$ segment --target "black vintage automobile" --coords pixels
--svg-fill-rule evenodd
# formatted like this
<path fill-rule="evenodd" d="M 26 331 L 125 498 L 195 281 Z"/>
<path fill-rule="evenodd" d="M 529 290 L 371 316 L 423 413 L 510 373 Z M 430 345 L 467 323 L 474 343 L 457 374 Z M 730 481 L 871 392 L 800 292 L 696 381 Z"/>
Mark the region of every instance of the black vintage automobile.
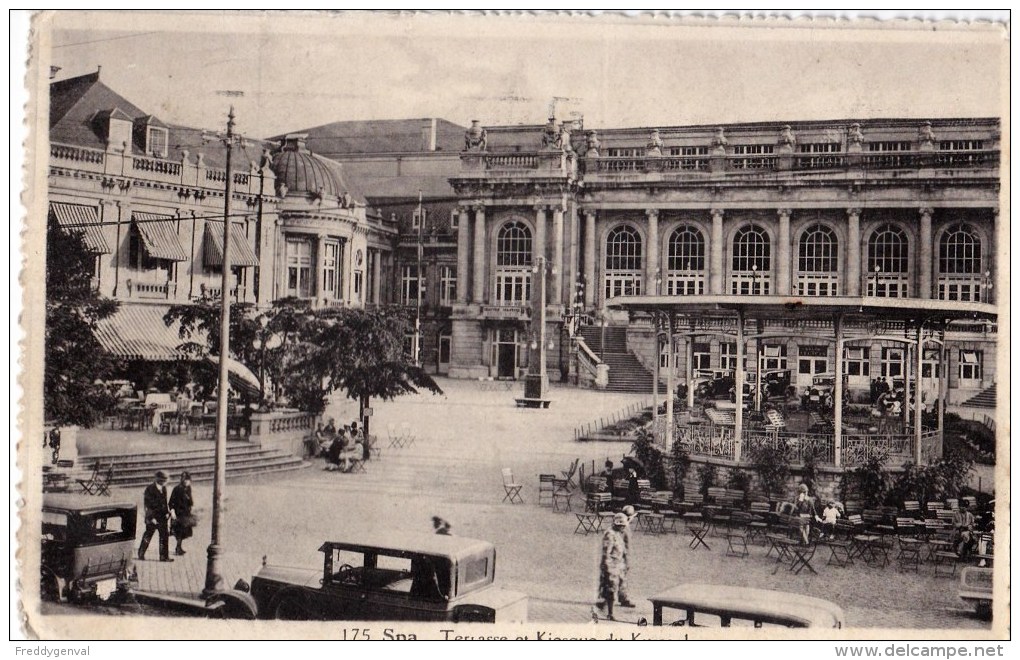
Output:
<path fill-rule="evenodd" d="M 64 493 L 44 494 L 42 513 L 41 570 L 41 595 L 44 600 L 80 602 L 96 598 L 107 599 L 116 593 L 126 593 L 134 587 L 132 560 L 136 536 L 137 506 L 129 502 Z"/>
<path fill-rule="evenodd" d="M 346 541 L 329 541 L 322 544 L 323 564 L 318 569 L 266 565 L 253 577 L 250 593 L 257 603 L 258 617 L 303 620 L 390 620 L 521 623 L 527 620 L 527 598 L 525 594 L 503 590 L 494 585 L 495 565 L 495 547 L 486 541 L 443 535 L 389 534 L 384 537 L 359 536 Z"/>

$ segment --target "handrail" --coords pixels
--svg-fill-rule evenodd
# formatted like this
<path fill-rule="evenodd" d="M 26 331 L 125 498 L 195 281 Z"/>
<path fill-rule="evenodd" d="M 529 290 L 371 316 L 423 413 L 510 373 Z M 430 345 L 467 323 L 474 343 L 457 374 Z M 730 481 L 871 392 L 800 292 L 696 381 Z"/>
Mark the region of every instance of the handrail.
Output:
<path fill-rule="evenodd" d="M 594 373 L 594 367 L 598 365 L 602 364 L 602 360 L 593 352 L 582 337 L 579 334 L 576 338 L 579 355 L 584 355 L 587 360 L 592 366 L 592 373 Z"/>

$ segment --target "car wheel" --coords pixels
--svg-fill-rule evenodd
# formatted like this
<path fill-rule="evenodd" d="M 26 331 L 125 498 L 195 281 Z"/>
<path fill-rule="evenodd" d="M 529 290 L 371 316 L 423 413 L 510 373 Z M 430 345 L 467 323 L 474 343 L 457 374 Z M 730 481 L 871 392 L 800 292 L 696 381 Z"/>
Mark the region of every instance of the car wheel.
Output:
<path fill-rule="evenodd" d="M 295 591 L 282 594 L 276 599 L 271 611 L 273 618 L 280 620 L 317 620 L 321 618 L 315 614 L 309 605 L 307 597 L 303 594 Z"/>
<path fill-rule="evenodd" d="M 253 620 L 257 615 L 257 604 L 249 594 L 237 591 L 227 591 L 215 594 L 208 599 L 206 604 L 211 618 L 228 619 Z"/>
<path fill-rule="evenodd" d="M 41 599 L 46 601 L 61 602 L 61 587 L 59 578 L 49 569 L 43 567 L 41 571 L 40 594 Z"/>

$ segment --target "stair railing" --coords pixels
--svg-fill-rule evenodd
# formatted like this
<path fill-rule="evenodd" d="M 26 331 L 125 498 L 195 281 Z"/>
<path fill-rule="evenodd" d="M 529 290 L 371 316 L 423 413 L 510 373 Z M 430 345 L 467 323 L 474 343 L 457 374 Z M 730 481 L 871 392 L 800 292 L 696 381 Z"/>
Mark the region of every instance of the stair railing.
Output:
<path fill-rule="evenodd" d="M 593 352 L 582 337 L 579 334 L 576 338 L 577 342 L 578 351 L 577 351 L 579 367 L 584 369 L 594 377 L 596 374 L 598 365 L 602 364 L 602 360 Z"/>

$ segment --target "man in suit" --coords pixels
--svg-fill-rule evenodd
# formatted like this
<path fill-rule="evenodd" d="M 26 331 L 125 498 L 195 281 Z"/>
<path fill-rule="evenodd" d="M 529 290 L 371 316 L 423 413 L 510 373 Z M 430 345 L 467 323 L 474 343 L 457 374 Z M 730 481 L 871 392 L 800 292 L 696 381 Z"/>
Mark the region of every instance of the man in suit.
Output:
<path fill-rule="evenodd" d="M 168 478 L 167 473 L 161 470 L 156 472 L 154 482 L 147 486 L 144 492 L 145 530 L 138 551 L 138 560 L 144 560 L 146 551 L 154 533 L 158 532 L 160 561 L 165 562 L 171 562 L 175 561 L 169 555 L 169 522 L 171 514 L 168 504 L 166 485 Z"/>

